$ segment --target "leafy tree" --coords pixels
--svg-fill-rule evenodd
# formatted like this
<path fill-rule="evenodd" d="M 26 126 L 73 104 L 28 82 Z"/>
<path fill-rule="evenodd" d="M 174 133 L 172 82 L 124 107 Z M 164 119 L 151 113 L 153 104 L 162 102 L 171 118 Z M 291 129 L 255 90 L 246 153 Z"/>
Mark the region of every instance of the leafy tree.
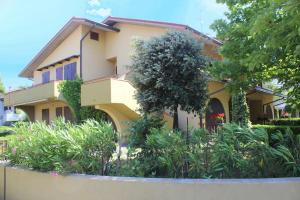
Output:
<path fill-rule="evenodd" d="M 217 32 L 217 37 L 225 42 L 221 49 L 221 54 L 225 57 L 225 62 L 214 66 L 214 71 L 219 72 L 220 76 L 232 79 L 231 85 L 235 86 L 249 87 L 254 86 L 264 81 L 268 81 L 272 79 L 277 79 L 282 86 L 281 90 L 288 90 L 288 100 L 295 105 L 300 106 L 300 29 L 300 4 L 299 0 L 266 0 L 262 1 L 256 0 L 218 0 L 219 3 L 226 4 L 229 10 L 226 14 L 227 20 L 218 20 L 210 27 Z"/>
<path fill-rule="evenodd" d="M 174 115 L 173 129 L 178 129 L 178 107 L 183 110 L 189 112 L 200 112 L 204 108 L 207 97 L 207 79 L 204 72 L 205 68 L 206 59 L 201 53 L 202 47 L 201 43 L 185 32 L 169 32 L 162 36 L 154 38 L 148 41 L 136 41 L 136 54 L 133 58 L 133 63 L 131 67 L 133 71 L 133 81 L 137 90 L 136 97 L 144 112 L 149 113 L 161 112 L 167 109 L 171 110 Z"/>
<path fill-rule="evenodd" d="M 5 88 L 3 83 L 1 79 L 0 80 L 0 93 L 4 93 L 5 92 Z"/>

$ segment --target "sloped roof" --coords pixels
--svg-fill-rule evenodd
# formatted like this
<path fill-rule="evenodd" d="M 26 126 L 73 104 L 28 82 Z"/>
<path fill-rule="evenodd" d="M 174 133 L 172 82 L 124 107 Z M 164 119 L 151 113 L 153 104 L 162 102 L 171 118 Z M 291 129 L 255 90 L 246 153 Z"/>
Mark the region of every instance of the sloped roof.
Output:
<path fill-rule="evenodd" d="M 110 26 L 114 26 L 117 23 L 128 23 L 146 25 L 155 26 L 159 26 L 169 28 L 173 28 L 183 30 L 188 30 L 194 32 L 194 33 L 199 35 L 204 38 L 210 40 L 216 44 L 218 45 L 222 45 L 222 42 L 214 38 L 200 32 L 199 31 L 188 26 L 187 25 L 174 23 L 164 22 L 157 21 L 145 20 L 138 19 L 126 18 L 115 17 L 109 16 L 101 23 L 106 24 Z"/>
<path fill-rule="evenodd" d="M 67 38 L 79 25 L 85 25 L 92 26 L 94 25 L 96 29 L 101 29 L 101 30 L 118 32 L 119 30 L 106 24 L 95 22 L 84 18 L 72 17 L 64 26 L 40 51 L 30 62 L 21 72 L 18 76 L 23 77 L 31 78 L 33 72 L 43 61 L 45 59 Z"/>

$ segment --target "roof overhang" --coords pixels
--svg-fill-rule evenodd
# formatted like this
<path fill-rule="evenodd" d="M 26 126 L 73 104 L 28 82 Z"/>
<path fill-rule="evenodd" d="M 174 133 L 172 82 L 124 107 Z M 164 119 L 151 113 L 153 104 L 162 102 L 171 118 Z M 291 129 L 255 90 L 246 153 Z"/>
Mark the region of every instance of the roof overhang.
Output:
<path fill-rule="evenodd" d="M 103 30 L 106 31 L 119 32 L 119 29 L 113 27 L 106 24 L 96 22 L 83 18 L 73 17 L 67 23 L 46 45 L 31 61 L 21 72 L 19 75 L 21 77 L 31 78 L 33 77 L 33 73 L 36 69 L 53 51 L 71 34 L 78 26 L 83 25 L 90 26 L 90 27 L 94 26 L 95 29 Z"/>
<path fill-rule="evenodd" d="M 192 32 L 218 45 L 222 45 L 223 43 L 220 41 L 214 38 L 200 32 L 186 25 L 182 24 L 173 23 L 165 22 L 154 21 L 148 20 L 144 20 L 127 18 L 112 17 L 110 16 L 106 18 L 102 23 L 110 26 L 114 26 L 117 23 L 129 23 L 133 24 L 142 25 L 157 26 L 162 27 L 175 29 L 182 30 L 187 30 Z"/>
<path fill-rule="evenodd" d="M 284 98 L 286 98 L 286 95 L 280 93 L 276 93 L 273 91 L 269 89 L 258 86 L 254 88 L 254 91 L 258 92 L 272 95 Z"/>

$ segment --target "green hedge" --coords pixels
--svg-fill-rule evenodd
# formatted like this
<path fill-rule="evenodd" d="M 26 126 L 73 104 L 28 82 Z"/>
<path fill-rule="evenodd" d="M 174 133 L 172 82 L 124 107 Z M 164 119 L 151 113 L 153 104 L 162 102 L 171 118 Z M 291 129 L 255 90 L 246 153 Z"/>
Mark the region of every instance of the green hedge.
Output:
<path fill-rule="evenodd" d="M 279 125 L 294 126 L 300 126 L 300 118 L 283 118 L 279 119 L 275 119 L 271 121 L 273 122 L 270 122 L 274 125 Z"/>
<path fill-rule="evenodd" d="M 280 125 L 252 125 L 252 128 L 256 129 L 259 128 L 263 128 L 270 134 L 271 134 L 277 131 L 281 131 L 283 133 L 289 128 L 291 129 L 294 134 L 300 134 L 300 126 L 296 126 Z"/>

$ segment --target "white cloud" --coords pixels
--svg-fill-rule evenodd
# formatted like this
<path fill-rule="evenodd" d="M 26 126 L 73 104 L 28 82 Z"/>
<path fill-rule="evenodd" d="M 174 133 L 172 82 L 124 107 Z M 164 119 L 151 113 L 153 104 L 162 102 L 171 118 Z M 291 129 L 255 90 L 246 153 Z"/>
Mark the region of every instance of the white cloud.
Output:
<path fill-rule="evenodd" d="M 112 10 L 110 9 L 112 8 L 101 8 L 97 9 L 93 9 L 87 10 L 87 13 L 91 15 L 97 16 L 106 17 L 110 15 L 111 15 Z"/>
<path fill-rule="evenodd" d="M 89 0 L 88 3 L 89 5 L 93 7 L 96 6 L 100 6 L 101 2 L 100 4 L 100 0 Z"/>

